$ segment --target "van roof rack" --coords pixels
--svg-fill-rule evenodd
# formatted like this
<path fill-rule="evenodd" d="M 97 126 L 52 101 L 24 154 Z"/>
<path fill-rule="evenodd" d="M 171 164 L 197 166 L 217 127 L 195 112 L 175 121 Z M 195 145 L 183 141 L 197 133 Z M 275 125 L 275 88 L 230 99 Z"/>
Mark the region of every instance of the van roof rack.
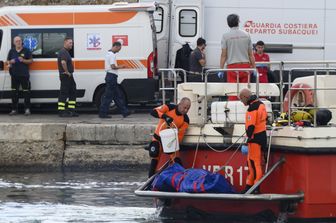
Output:
<path fill-rule="evenodd" d="M 155 11 L 158 6 L 158 3 L 154 2 L 152 3 L 132 3 L 122 2 L 119 2 L 112 4 L 112 8 L 109 9 L 109 11 Z"/>

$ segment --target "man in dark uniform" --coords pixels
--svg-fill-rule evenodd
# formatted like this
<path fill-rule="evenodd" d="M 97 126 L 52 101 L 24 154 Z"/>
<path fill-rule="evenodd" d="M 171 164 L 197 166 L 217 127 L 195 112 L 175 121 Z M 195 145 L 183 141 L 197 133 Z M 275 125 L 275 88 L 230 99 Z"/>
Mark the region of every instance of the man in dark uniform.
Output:
<path fill-rule="evenodd" d="M 197 46 L 193 51 L 190 56 L 190 73 L 193 74 L 202 74 L 203 68 L 204 67 L 206 63 L 205 54 L 206 41 L 202 38 L 198 38 L 197 41 Z"/>
<path fill-rule="evenodd" d="M 64 39 L 64 46 L 58 53 L 58 67 L 60 78 L 60 92 L 58 100 L 58 109 L 60 117 L 76 117 L 79 115 L 75 112 L 76 104 L 76 84 L 73 75 L 74 69 L 71 56 L 69 52 L 73 46 L 73 39 L 68 37 Z M 68 98 L 68 106 L 66 111 L 66 102 Z"/>
<path fill-rule="evenodd" d="M 151 115 L 155 117 L 160 119 L 155 131 L 152 141 L 149 147 L 149 154 L 151 158 L 151 162 L 149 172 L 149 177 L 151 177 L 155 172 L 158 163 L 163 151 L 159 134 L 160 131 L 165 129 L 173 123 L 178 129 L 178 140 L 180 144 L 183 139 L 185 133 L 189 125 L 189 118 L 187 114 L 191 106 L 191 102 L 189 98 L 183 97 L 178 105 L 169 104 L 165 104 L 152 110 Z M 179 152 L 177 151 L 176 153 L 170 154 L 170 159 L 174 162 L 182 163 L 179 157 Z"/>
<path fill-rule="evenodd" d="M 27 49 L 23 47 L 22 41 L 21 37 L 17 36 L 13 39 L 14 48 L 9 51 L 7 58 L 7 64 L 9 68 L 9 72 L 11 76 L 12 100 L 12 110 L 8 115 L 15 115 L 18 113 L 19 91 L 20 85 L 22 88 L 24 97 L 25 115 L 30 115 L 30 85 L 29 76 L 30 78 L 29 70 L 29 66 L 33 61 L 31 52 Z"/>

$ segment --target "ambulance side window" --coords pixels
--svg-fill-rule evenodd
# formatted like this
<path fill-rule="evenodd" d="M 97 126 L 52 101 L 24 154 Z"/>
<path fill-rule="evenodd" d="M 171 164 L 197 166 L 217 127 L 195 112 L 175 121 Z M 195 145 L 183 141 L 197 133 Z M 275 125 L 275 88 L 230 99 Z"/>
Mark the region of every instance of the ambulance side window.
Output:
<path fill-rule="evenodd" d="M 24 47 L 30 49 L 34 58 L 57 58 L 57 54 L 60 49 L 62 49 L 65 37 L 73 37 L 73 29 L 62 29 L 56 28 L 58 29 L 13 29 L 11 33 L 12 39 L 16 36 L 20 36 L 23 41 Z M 73 48 L 70 53 L 73 58 Z"/>
<path fill-rule="evenodd" d="M 163 29 L 164 12 L 163 8 L 162 7 L 158 7 L 158 8 L 154 13 L 154 18 L 156 29 L 156 33 L 161 33 Z"/>
<path fill-rule="evenodd" d="M 191 9 L 184 9 L 179 12 L 179 35 L 183 37 L 192 37 L 196 36 L 197 32 L 197 13 L 195 10 Z"/>

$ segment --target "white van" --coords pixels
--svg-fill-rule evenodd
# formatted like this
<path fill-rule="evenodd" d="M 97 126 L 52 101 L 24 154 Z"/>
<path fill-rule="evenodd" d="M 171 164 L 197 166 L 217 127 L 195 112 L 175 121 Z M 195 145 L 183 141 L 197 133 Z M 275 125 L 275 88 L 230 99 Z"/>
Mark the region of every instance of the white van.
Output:
<path fill-rule="evenodd" d="M 72 37 L 74 41 L 74 48 L 71 54 L 73 58 L 75 71 L 74 76 L 77 83 L 77 101 L 84 103 L 94 103 L 98 106 L 104 89 L 105 80 L 104 61 L 105 55 L 115 41 L 121 41 L 123 46 L 118 56 L 118 64 L 124 64 L 128 68 L 120 70 L 118 80 L 128 102 L 135 103 L 154 101 L 154 94 L 157 90 L 158 82 L 155 77 L 156 63 L 156 39 L 153 18 L 154 4 L 128 4 L 121 3 L 110 5 L 64 6 L 30 6 L 6 7 L 0 8 L 0 103 L 9 103 L 11 96 L 10 77 L 5 63 L 8 52 L 12 45 L 12 39 L 18 35 L 22 37 L 24 45 L 32 51 L 34 62 L 30 65 L 31 83 L 31 94 L 33 103 L 44 103 L 57 102 L 60 85 L 57 63 L 57 53 L 63 46 L 64 37 Z"/>
<path fill-rule="evenodd" d="M 206 53 L 207 63 L 207 67 L 219 68 L 219 63 L 221 50 L 220 43 L 222 34 L 229 31 L 226 19 L 229 14 L 235 13 L 240 16 L 240 28 L 250 33 L 253 43 L 262 40 L 267 44 L 267 51 L 270 55 L 271 60 L 275 61 L 322 60 L 330 60 L 335 59 L 336 45 L 336 34 L 334 26 L 336 19 L 336 1 L 332 0 L 317 1 L 315 0 L 262 0 L 157 0 L 160 6 L 155 14 L 158 42 L 159 68 L 174 67 L 176 51 L 184 44 L 188 42 L 195 49 L 197 37 L 202 37 L 206 39 L 207 43 Z M 149 2 L 149 0 L 141 0 L 141 2 Z"/>

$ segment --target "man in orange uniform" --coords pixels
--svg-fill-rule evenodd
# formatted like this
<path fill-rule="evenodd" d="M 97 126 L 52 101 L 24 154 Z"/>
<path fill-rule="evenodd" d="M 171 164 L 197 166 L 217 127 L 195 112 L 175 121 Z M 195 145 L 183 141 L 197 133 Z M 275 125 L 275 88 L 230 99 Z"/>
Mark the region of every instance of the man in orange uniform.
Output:
<path fill-rule="evenodd" d="M 253 96 L 249 89 L 244 89 L 240 91 L 239 97 L 242 103 L 247 106 L 248 104 L 248 109 L 246 113 L 246 120 L 245 122 L 246 134 L 248 138 L 247 142 L 248 144 L 248 155 L 247 160 L 249 169 L 249 173 L 246 182 L 246 187 L 242 193 L 246 193 L 250 188 L 262 178 L 262 166 L 261 168 L 262 148 L 266 147 L 267 143 L 266 126 L 267 114 L 265 106 L 254 94 Z M 254 192 L 259 194 L 259 187 Z"/>
<path fill-rule="evenodd" d="M 187 114 L 191 105 L 191 102 L 189 98 L 183 97 L 178 105 L 169 104 L 165 104 L 161 106 L 154 109 L 150 114 L 155 117 L 160 119 L 155 131 L 152 141 L 149 147 L 149 154 L 151 158 L 151 162 L 149 172 L 149 178 L 154 174 L 159 160 L 163 152 L 160 135 L 159 134 L 160 131 L 165 129 L 173 123 L 172 127 L 176 126 L 178 129 L 178 139 L 180 144 L 183 139 L 185 132 L 189 125 L 189 118 Z M 172 161 L 182 164 L 182 163 L 179 157 L 179 152 L 169 154 Z"/>

